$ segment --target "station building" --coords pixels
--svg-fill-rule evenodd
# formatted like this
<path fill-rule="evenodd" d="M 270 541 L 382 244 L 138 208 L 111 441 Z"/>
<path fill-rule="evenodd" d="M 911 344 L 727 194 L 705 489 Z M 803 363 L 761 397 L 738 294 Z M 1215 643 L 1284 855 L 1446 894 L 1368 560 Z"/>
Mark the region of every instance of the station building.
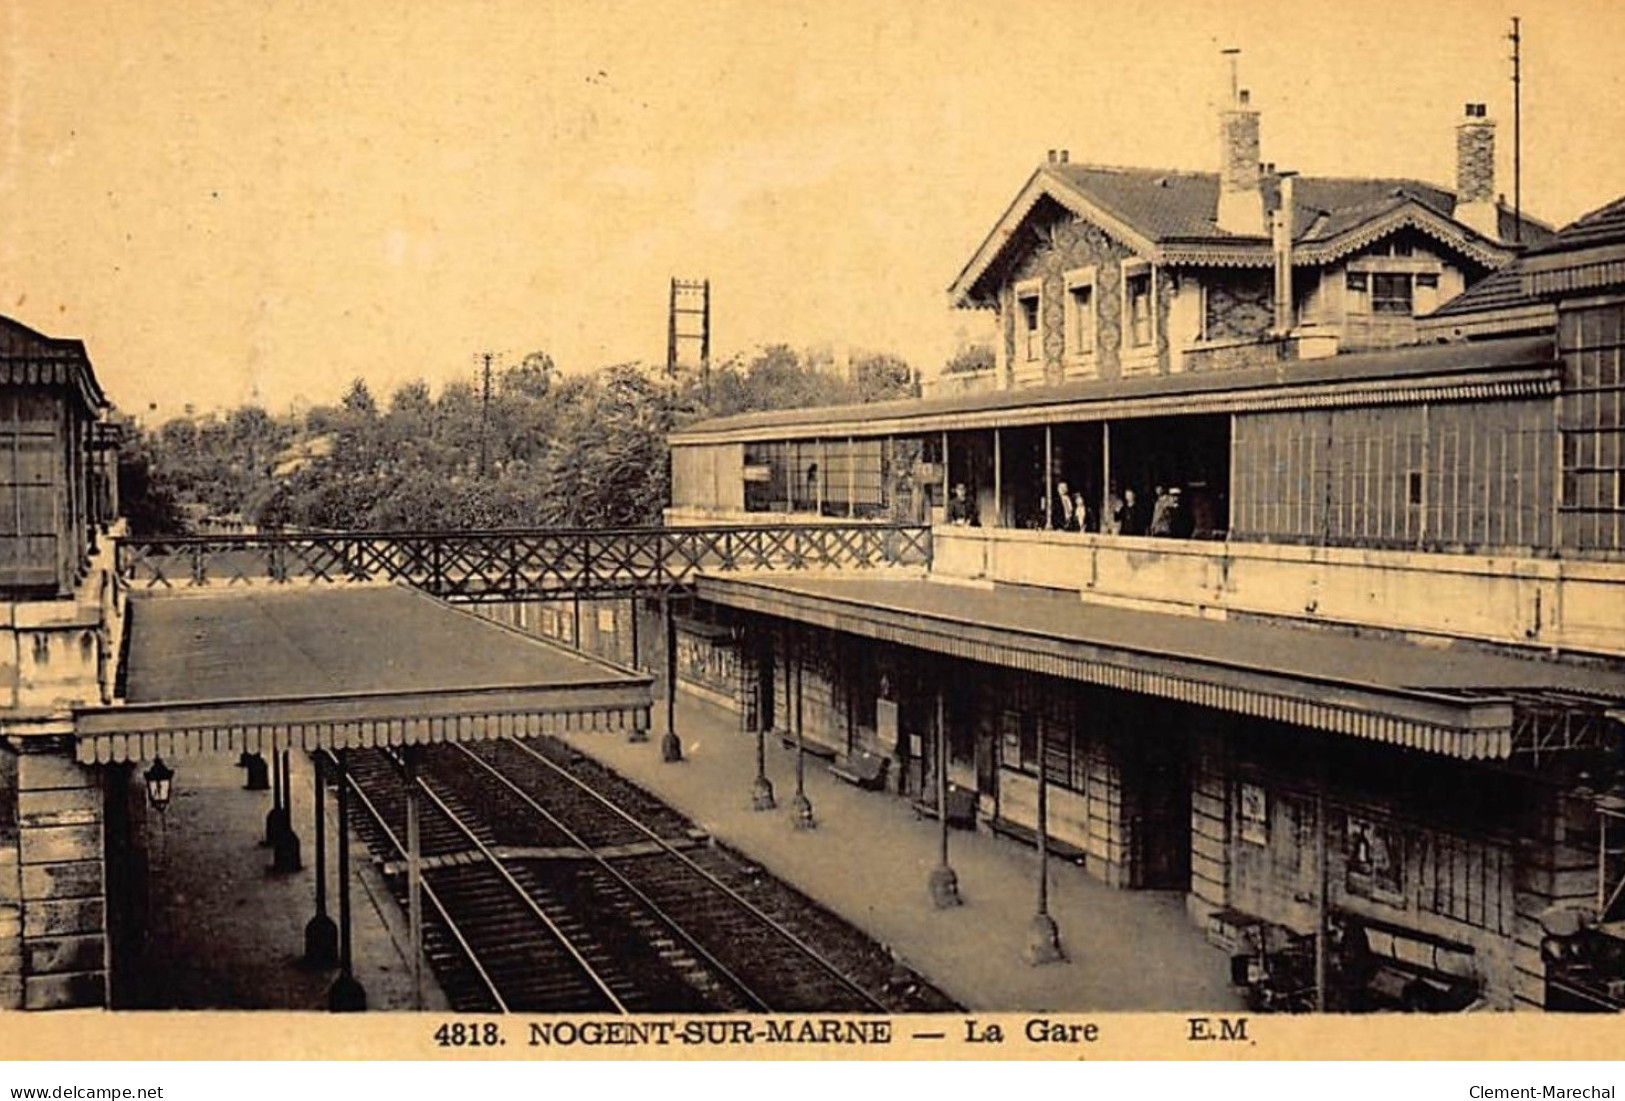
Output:
<path fill-rule="evenodd" d="M 906 402 L 740 415 L 693 424 L 672 435 L 672 524 L 911 520 L 932 526 L 929 570 L 701 576 L 696 617 L 728 628 L 690 642 L 730 650 L 743 726 L 799 734 L 849 775 L 930 803 L 940 766 L 981 827 L 1033 839 L 1044 781 L 1048 846 L 1113 886 L 1184 891 L 1190 915 L 1220 944 L 1323 945 L 1344 988 L 1326 1004 L 1613 1008 L 1625 993 L 1625 969 L 1610 937 L 1625 869 L 1617 788 L 1625 681 L 1625 204 L 1615 203 L 1558 233 L 1509 211 L 1495 197 L 1493 124 L 1472 104 L 1458 128 L 1455 191 L 1408 180 L 1295 178 L 1258 163 L 1259 116 L 1240 95 L 1222 115 L 1219 173 L 1090 167 L 1057 150 L 1030 177 L 953 283 L 953 301 L 997 316 L 997 366 Z"/>

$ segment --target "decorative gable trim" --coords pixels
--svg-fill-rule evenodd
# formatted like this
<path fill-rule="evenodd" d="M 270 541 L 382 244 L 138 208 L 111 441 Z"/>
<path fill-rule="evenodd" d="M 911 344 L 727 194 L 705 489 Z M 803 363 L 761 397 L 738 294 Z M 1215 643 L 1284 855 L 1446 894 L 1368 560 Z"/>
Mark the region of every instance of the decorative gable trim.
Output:
<path fill-rule="evenodd" d="M 1149 261 L 1157 260 L 1158 247 L 1141 232 L 1092 201 L 1088 196 L 1065 180 L 1041 167 L 1036 171 L 948 290 L 955 308 L 997 308 L 996 288 L 981 285 L 988 272 L 1009 248 L 1031 249 L 1030 238 L 1022 239 L 1022 228 L 1041 199 L 1048 197 L 1079 217 L 1093 224 Z"/>
<path fill-rule="evenodd" d="M 1303 242 L 1295 244 L 1294 266 L 1323 266 L 1339 260 L 1405 228 L 1413 228 L 1455 252 L 1487 268 L 1501 268 L 1515 256 L 1512 250 L 1490 242 L 1415 199 L 1410 199 L 1385 211 L 1368 221 L 1324 242 Z"/>

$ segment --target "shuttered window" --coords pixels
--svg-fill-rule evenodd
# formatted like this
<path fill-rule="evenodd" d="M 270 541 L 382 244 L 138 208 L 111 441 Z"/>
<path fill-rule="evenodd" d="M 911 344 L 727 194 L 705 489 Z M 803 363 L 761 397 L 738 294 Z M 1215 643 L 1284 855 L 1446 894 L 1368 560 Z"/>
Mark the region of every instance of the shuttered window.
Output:
<path fill-rule="evenodd" d="M 62 546 L 66 448 L 62 440 L 62 405 L 46 393 L 23 391 L 0 392 L 0 589 L 58 589 L 63 583 Z"/>

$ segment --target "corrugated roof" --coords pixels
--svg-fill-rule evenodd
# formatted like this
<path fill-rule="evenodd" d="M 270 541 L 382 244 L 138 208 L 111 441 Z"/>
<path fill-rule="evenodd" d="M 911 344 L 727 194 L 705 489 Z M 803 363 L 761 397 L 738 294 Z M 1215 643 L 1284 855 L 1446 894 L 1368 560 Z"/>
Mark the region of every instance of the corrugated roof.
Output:
<path fill-rule="evenodd" d="M 1012 389 L 920 399 L 747 413 L 699 422 L 672 434 L 673 441 L 762 429 L 762 439 L 779 438 L 773 433 L 852 421 L 923 420 L 944 415 L 1084 402 L 1208 394 L 1216 392 L 1387 378 L 1402 379 L 1460 371 L 1475 371 L 1547 363 L 1555 357 L 1551 339 L 1544 337 L 1516 337 L 1470 345 L 1436 344 L 1377 352 L 1342 355 L 1315 360 L 1294 360 L 1263 367 L 1077 382 L 1060 386 Z"/>

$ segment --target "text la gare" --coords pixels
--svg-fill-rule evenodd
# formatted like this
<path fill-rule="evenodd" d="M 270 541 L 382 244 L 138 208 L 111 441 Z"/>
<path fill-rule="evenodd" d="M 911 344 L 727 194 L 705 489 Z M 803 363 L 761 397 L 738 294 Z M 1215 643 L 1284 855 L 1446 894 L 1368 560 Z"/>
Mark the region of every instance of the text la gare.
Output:
<path fill-rule="evenodd" d="M 1030 1043 L 1080 1044 L 1097 1042 L 1100 1037 L 1100 1026 L 1092 1022 L 1067 1021 L 1044 1017 L 1034 1017 L 1025 1021 L 1022 1030 L 1023 1037 Z M 968 1043 L 1004 1043 L 1006 1038 L 1003 1025 L 968 1019 L 965 1023 L 964 1040 Z"/>

